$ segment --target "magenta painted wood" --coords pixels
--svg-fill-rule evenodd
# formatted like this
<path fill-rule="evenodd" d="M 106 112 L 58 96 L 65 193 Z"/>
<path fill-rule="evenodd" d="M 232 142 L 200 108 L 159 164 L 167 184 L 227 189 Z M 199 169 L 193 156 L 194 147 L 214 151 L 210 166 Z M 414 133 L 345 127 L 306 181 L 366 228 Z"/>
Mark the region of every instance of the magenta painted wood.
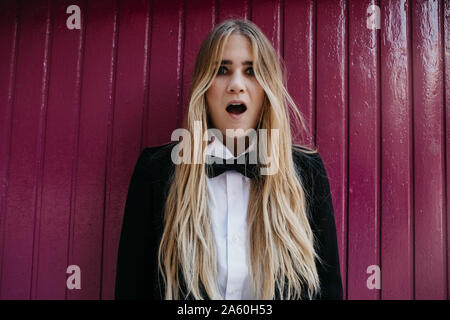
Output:
<path fill-rule="evenodd" d="M 252 21 L 257 24 L 271 42 L 277 52 L 283 57 L 283 49 L 282 42 L 283 32 L 281 0 L 260 0 L 258 1 L 252 1 Z"/>
<path fill-rule="evenodd" d="M 179 56 L 180 60 L 178 64 L 182 66 L 182 76 L 181 89 L 182 99 L 178 101 L 182 103 L 179 110 L 182 110 L 182 115 L 184 116 L 186 110 L 188 106 L 188 98 L 190 85 L 195 62 L 195 58 L 200 47 L 201 43 L 213 26 L 216 18 L 213 2 L 209 0 L 197 0 L 193 1 L 186 1 L 184 9 L 184 39 L 183 46 L 178 49 L 183 51 Z M 183 117 L 180 117 L 176 126 L 181 127 L 183 118 Z"/>
<path fill-rule="evenodd" d="M 214 12 L 214 13 L 218 13 L 219 17 L 219 22 L 228 19 L 238 18 L 251 19 L 251 0 L 218 0 L 218 6 Z"/>
<path fill-rule="evenodd" d="M 442 12 L 442 7 L 438 1 L 427 2 L 413 1 L 412 6 L 413 17 L 412 24 L 413 75 L 414 109 L 414 194 L 415 206 L 414 225 L 415 247 L 415 299 L 447 299 L 446 241 L 445 182 L 445 149 L 443 120 L 444 118 L 443 83 Z"/>
<path fill-rule="evenodd" d="M 103 231 L 103 226 L 115 226 L 120 218 L 115 219 L 108 225 L 111 216 L 104 213 L 105 201 L 105 185 L 107 153 L 110 148 L 111 134 L 111 127 L 113 106 L 111 94 L 113 87 L 113 78 L 112 74 L 115 64 L 114 38 L 116 6 L 114 0 L 104 0 L 100 1 L 89 1 L 86 9 L 89 14 L 86 17 L 85 35 L 83 45 L 84 49 L 82 69 L 81 105 L 79 119 L 77 158 L 76 183 L 74 195 L 74 214 L 72 249 L 69 264 L 78 264 L 82 269 L 85 286 L 79 291 L 67 290 L 68 299 L 93 299 L 104 298 L 104 291 L 111 292 L 111 281 L 104 280 L 114 278 L 113 270 L 105 267 L 102 261 L 107 261 L 108 257 L 114 254 L 114 249 L 105 249 L 102 244 L 108 245 L 107 231 Z M 96 135 L 96 139 L 91 138 Z"/>
<path fill-rule="evenodd" d="M 295 123 L 292 122 L 294 134 L 293 141 L 309 145 L 314 144 L 315 120 L 315 39 L 314 33 L 315 17 L 315 12 L 314 1 L 306 1 L 286 0 L 284 6 L 284 18 L 283 27 L 285 31 L 284 38 L 284 59 L 286 66 L 288 85 L 288 90 L 302 114 L 309 132 L 304 134 L 300 127 L 295 127 Z"/>
<path fill-rule="evenodd" d="M 11 139 L 11 135 L 14 97 L 17 56 L 18 36 L 18 25 L 19 7 L 17 2 L 12 1 L 4 1 L 0 2 L 0 33 L 0 42 L 3 48 L 0 52 L 0 298 L 2 298 L 2 282 L 4 251 L 5 246 L 6 206 L 6 198 L 8 187 L 8 175 Z"/>
<path fill-rule="evenodd" d="M 344 296 L 348 299 L 448 299 L 450 287 L 450 218 L 450 145 L 450 3 L 444 0 L 361 1 L 351 0 L 327 1 L 266 0 L 262 1 L 184 0 L 157 1 L 153 0 L 78 0 L 32 1 L 6 0 L 0 2 L 0 192 L 0 299 L 113 299 L 118 245 L 125 202 L 132 171 L 142 148 L 170 142 L 173 130 L 181 126 L 186 107 L 195 59 L 202 40 L 213 26 L 226 19 L 240 17 L 252 20 L 262 29 L 286 63 L 289 92 L 303 114 L 310 132 L 304 135 L 293 125 L 293 142 L 317 145 L 329 177 L 335 214 Z M 79 5 L 83 22 L 79 31 L 66 28 L 68 5 Z M 66 286 L 68 265 L 78 265 L 81 269 L 81 290 L 69 290 Z M 368 6 L 380 5 L 381 30 L 367 29 Z M 373 264 L 381 267 L 381 289 L 369 289 L 367 268 Z"/>
<path fill-rule="evenodd" d="M 382 110 L 381 129 L 382 161 L 381 184 L 381 233 L 382 299 L 413 299 L 414 289 L 414 256 L 413 227 L 414 223 L 413 176 L 413 155 L 412 96 L 412 76 L 411 71 L 412 57 L 408 40 L 411 36 L 410 25 L 410 5 L 401 3 L 397 1 L 389 1 L 382 4 L 381 9 L 384 13 L 381 28 L 381 106 Z"/>
<path fill-rule="evenodd" d="M 146 107 L 147 112 L 144 139 L 145 144 L 142 146 L 157 145 L 169 142 L 173 130 L 178 127 L 183 115 L 181 111 L 181 99 L 183 55 L 183 27 L 184 11 L 182 1 L 155 1 L 152 5 L 151 17 L 152 16 L 150 61 L 149 66 L 149 92 L 148 103 Z"/>
<path fill-rule="evenodd" d="M 348 14 L 349 32 L 348 36 L 350 40 L 348 44 L 349 56 L 348 64 L 349 80 L 349 131 L 348 135 L 349 150 L 348 177 L 349 181 L 348 208 L 348 267 L 348 299 L 379 299 L 379 291 L 367 288 L 367 270 L 369 266 L 380 266 L 380 252 L 379 248 L 380 238 L 380 128 L 380 94 L 379 79 L 380 75 L 379 46 L 379 30 L 368 29 L 366 22 L 367 18 L 366 9 L 373 2 L 369 1 L 349 1 Z"/>
<path fill-rule="evenodd" d="M 32 6 L 21 6 L 19 14 L 20 20 L 27 22 L 20 25 L 20 33 L 17 45 L 17 54 L 14 98 L 10 147 L 8 175 L 8 184 L 2 220 L 4 224 L 2 228 L 3 232 L 1 295 L 1 299 L 32 299 L 31 290 L 34 258 L 39 228 L 38 220 L 40 213 L 40 193 L 42 189 L 42 181 L 44 134 L 48 78 L 49 52 L 49 43 L 48 26 L 49 9 L 46 1 L 35 1 Z"/>
<path fill-rule="evenodd" d="M 331 3 L 317 3 L 317 32 L 316 37 L 318 45 L 316 67 L 317 86 L 316 90 L 317 104 L 316 120 L 317 124 L 316 135 L 318 148 L 324 162 L 329 178 L 335 214 L 339 251 L 340 263 L 344 293 L 346 297 L 347 277 L 347 206 L 347 157 L 348 97 L 348 73 L 346 68 L 347 60 L 346 19 L 345 19 L 347 7 L 345 1 L 338 1 Z"/>
<path fill-rule="evenodd" d="M 450 221 L 449 217 L 450 211 L 450 139 L 450 1 L 445 1 L 443 5 L 443 10 L 442 12 L 444 24 L 444 54 L 445 58 L 444 62 L 445 68 L 444 72 L 445 78 L 444 89 L 445 87 L 445 109 L 444 107 L 446 128 L 445 129 L 446 135 L 444 136 L 445 140 L 446 160 L 446 185 L 447 220 L 447 281 L 448 279 L 447 288 L 447 300 L 450 295 L 450 278 L 448 275 L 450 272 Z"/>
<path fill-rule="evenodd" d="M 147 0 L 135 0 L 120 2 L 118 16 L 119 27 L 117 30 L 118 34 L 113 97 L 113 110 L 112 127 L 110 133 L 110 142 L 107 159 L 105 218 L 104 251 L 103 266 L 111 270 L 117 261 L 117 251 L 120 235 L 120 222 L 123 215 L 123 205 L 125 201 L 131 174 L 142 146 L 141 142 L 143 131 L 144 108 L 143 103 L 146 99 L 145 95 L 147 91 L 145 86 L 146 82 L 145 75 L 149 72 L 145 70 L 147 54 L 145 48 L 147 30 L 149 9 Z M 113 298 L 114 272 L 108 272 L 107 277 L 102 280 L 109 285 L 102 293 L 102 297 L 108 299 Z"/>
<path fill-rule="evenodd" d="M 73 222 L 75 218 L 72 199 L 77 180 L 73 178 L 75 167 L 72 159 L 76 157 L 76 150 L 79 125 L 80 92 L 81 74 L 80 66 L 83 58 L 82 33 L 77 30 L 68 33 L 66 28 L 56 26 L 65 26 L 67 5 L 75 4 L 81 6 L 82 2 L 61 1 L 51 7 L 53 18 L 49 27 L 48 54 L 51 65 L 48 71 L 48 91 L 43 91 L 45 107 L 41 118 L 45 119 L 42 141 L 42 172 L 39 178 L 40 187 L 35 219 L 36 229 L 33 265 L 32 299 L 65 299 L 65 287 L 66 271 L 68 260 L 73 244 Z M 82 270 L 88 269 L 81 266 Z"/>

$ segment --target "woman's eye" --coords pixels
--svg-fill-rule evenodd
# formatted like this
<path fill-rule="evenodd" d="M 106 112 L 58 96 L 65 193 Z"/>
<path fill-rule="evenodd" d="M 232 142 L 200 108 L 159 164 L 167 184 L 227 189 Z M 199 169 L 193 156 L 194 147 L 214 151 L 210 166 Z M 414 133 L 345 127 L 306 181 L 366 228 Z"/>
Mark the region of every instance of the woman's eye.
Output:
<path fill-rule="evenodd" d="M 227 73 L 228 69 L 226 67 L 222 66 L 218 68 L 217 75 L 223 75 Z M 247 74 L 253 76 L 255 75 L 254 72 L 253 68 L 251 67 L 246 70 Z"/>
<path fill-rule="evenodd" d="M 224 70 L 226 70 L 226 68 L 222 66 L 220 67 L 219 68 L 217 74 L 220 75 L 224 74 Z"/>

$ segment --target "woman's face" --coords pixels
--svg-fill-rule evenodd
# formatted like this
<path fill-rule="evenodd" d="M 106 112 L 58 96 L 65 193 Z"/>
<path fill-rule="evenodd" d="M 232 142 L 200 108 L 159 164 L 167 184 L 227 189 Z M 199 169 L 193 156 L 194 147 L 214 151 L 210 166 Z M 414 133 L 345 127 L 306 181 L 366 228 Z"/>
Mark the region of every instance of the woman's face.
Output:
<path fill-rule="evenodd" d="M 251 49 L 251 44 L 248 38 L 239 34 L 231 34 L 224 48 L 223 59 L 219 67 L 215 79 L 206 93 L 206 97 L 208 108 L 210 118 L 214 127 L 222 132 L 225 137 L 227 129 L 242 129 L 245 131 L 249 129 L 255 129 L 258 124 L 262 107 L 264 96 L 264 91 L 254 76 L 252 64 L 253 60 Z M 231 135 L 237 138 L 243 134 L 236 133 Z M 237 105 L 230 106 L 232 103 Z"/>

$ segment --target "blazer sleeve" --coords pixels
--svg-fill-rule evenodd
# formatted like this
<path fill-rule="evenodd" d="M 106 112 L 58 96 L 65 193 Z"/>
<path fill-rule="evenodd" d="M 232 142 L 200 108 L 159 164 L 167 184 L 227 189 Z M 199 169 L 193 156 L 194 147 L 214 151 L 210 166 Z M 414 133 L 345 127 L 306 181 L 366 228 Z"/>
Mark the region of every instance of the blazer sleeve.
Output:
<path fill-rule="evenodd" d="M 329 182 L 323 162 L 318 153 L 313 156 L 312 197 L 312 215 L 316 231 L 315 237 L 316 243 L 316 249 L 323 263 L 317 263 L 318 272 L 321 285 L 321 293 L 317 299 L 332 300 L 341 300 L 343 297 L 343 293 L 339 262 L 339 258 L 336 229 L 332 199 L 330 189 Z"/>
<path fill-rule="evenodd" d="M 152 208 L 152 184 L 149 174 L 150 148 L 146 148 L 141 152 L 131 178 L 127 195 L 120 238 L 117 263 L 115 290 L 115 299 L 148 299 L 151 297 L 152 279 L 152 264 L 149 257 L 151 249 L 155 247 L 154 238 L 151 231 L 151 219 L 150 215 Z"/>

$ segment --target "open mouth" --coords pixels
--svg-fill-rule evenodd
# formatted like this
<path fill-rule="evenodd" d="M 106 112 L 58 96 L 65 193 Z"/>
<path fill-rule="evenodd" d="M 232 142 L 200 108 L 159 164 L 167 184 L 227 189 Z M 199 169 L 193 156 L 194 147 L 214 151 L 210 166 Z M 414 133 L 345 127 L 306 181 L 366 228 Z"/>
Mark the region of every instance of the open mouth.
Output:
<path fill-rule="evenodd" d="M 229 104 L 231 105 L 227 106 L 226 111 L 233 114 L 239 114 L 244 113 L 247 109 L 247 107 L 243 104 Z"/>

